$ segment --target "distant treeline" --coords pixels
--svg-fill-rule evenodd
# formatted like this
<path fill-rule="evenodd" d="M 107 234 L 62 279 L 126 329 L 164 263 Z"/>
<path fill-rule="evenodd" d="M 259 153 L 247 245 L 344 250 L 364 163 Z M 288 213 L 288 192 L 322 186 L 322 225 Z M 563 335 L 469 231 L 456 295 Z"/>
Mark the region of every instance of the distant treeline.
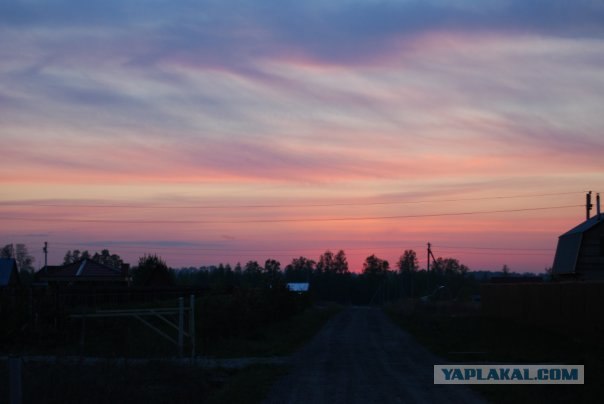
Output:
<path fill-rule="evenodd" d="M 409 298 L 430 295 L 441 286 L 447 285 L 447 294 L 454 298 L 467 298 L 478 289 L 477 283 L 468 274 L 468 267 L 453 258 L 437 258 L 432 265 L 430 273 L 419 269 L 417 254 L 412 250 L 405 250 L 392 270 L 388 261 L 373 255 L 368 256 L 364 261 L 362 274 L 354 273 L 349 270 L 346 253 L 342 249 L 336 253 L 327 251 L 320 256 L 318 261 L 303 257 L 295 258 L 283 268 L 278 260 L 267 259 L 262 266 L 256 261 L 250 261 L 243 265 L 238 263 L 234 266 L 223 264 L 212 266 L 193 267 L 169 270 L 175 285 L 202 287 L 218 292 L 230 293 L 234 290 L 252 288 L 270 288 L 291 283 L 308 282 L 310 287 L 309 293 L 313 301 L 332 301 L 341 303 L 364 304 L 376 303 L 403 298 Z"/>

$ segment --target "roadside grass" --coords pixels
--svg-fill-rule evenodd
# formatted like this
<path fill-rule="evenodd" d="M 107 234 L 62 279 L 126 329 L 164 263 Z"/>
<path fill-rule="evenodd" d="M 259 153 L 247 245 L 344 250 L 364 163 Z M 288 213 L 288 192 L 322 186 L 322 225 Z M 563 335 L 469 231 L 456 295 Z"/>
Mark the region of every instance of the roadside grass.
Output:
<path fill-rule="evenodd" d="M 341 306 L 332 305 L 323 307 L 312 307 L 286 320 L 269 325 L 254 332 L 247 336 L 235 337 L 211 341 L 204 347 L 200 348 L 203 355 L 228 358 L 249 356 L 254 357 L 279 356 L 288 355 L 292 353 L 304 343 L 313 337 L 332 316 L 341 310 Z"/>
<path fill-rule="evenodd" d="M 275 381 L 286 374 L 289 368 L 285 366 L 254 365 L 234 372 L 227 372 L 230 376 L 221 388 L 214 391 L 209 396 L 206 402 L 209 404 L 220 404 L 224 403 L 237 404 L 249 404 L 262 402 L 267 395 Z"/>
<path fill-rule="evenodd" d="M 589 336 L 578 333 L 564 333 L 559 330 L 548 329 L 530 325 L 523 325 L 507 320 L 483 317 L 477 312 L 446 310 L 433 306 L 417 306 L 412 310 L 393 305 L 384 309 L 393 321 L 410 333 L 421 343 L 433 352 L 452 363 L 489 364 L 564 364 L 585 366 L 585 385 L 471 385 L 489 401 L 495 403 L 513 403 L 534 401 L 559 403 L 564 402 L 599 402 L 604 394 L 604 385 L 601 381 L 604 376 L 604 347 L 601 343 L 602 336 Z"/>

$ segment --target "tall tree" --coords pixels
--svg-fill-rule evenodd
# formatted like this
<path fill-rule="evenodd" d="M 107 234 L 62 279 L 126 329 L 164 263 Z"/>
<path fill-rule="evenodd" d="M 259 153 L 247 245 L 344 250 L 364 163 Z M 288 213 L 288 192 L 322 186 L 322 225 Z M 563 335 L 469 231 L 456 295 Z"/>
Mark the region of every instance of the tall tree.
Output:
<path fill-rule="evenodd" d="M 249 276 L 253 276 L 261 273 L 262 269 L 258 262 L 250 260 L 245 264 L 244 273 Z"/>
<path fill-rule="evenodd" d="M 400 257 L 397 263 L 397 267 L 400 273 L 410 273 L 417 272 L 419 265 L 416 252 L 413 250 L 405 250 L 403 254 Z"/>
<path fill-rule="evenodd" d="M 6 258 L 15 259 L 18 267 L 21 272 L 32 272 L 34 269 L 33 265 L 35 258 L 30 254 L 26 245 L 19 243 L 15 245 L 11 244 L 5 245 L 0 251 L 0 258 Z"/>
<path fill-rule="evenodd" d="M 6 244 L 0 251 L 0 258 L 14 259 L 15 258 L 14 249 L 14 245 L 12 244 Z"/>
<path fill-rule="evenodd" d="M 443 273 L 450 275 L 463 275 L 468 272 L 469 268 L 466 266 L 460 263 L 458 259 L 452 258 L 444 258 L 438 257 L 434 263 L 434 271 L 438 273 Z"/>
<path fill-rule="evenodd" d="M 322 273 L 329 273 L 333 272 L 334 268 L 334 254 L 330 250 L 326 250 L 320 257 L 316 267 L 317 272 Z"/>
<path fill-rule="evenodd" d="M 385 260 L 379 258 L 373 254 L 373 255 L 367 257 L 363 265 L 363 273 L 369 275 L 384 275 L 388 273 L 389 269 L 389 261 Z"/>
<path fill-rule="evenodd" d="M 333 266 L 334 272 L 340 274 L 348 273 L 349 269 L 349 268 L 346 255 L 344 251 L 345 250 L 339 250 L 334 259 Z"/>
<path fill-rule="evenodd" d="M 115 254 L 111 254 L 108 249 L 103 249 L 100 254 L 97 252 L 92 256 L 92 260 L 93 260 L 107 266 L 114 268 L 119 268 L 123 265 L 123 261 L 119 255 Z"/>
<path fill-rule="evenodd" d="M 133 282 L 138 285 L 145 286 L 166 286 L 173 285 L 174 281 L 171 271 L 164 260 L 156 255 L 145 255 L 139 258 L 138 266 L 133 271 Z"/>
<path fill-rule="evenodd" d="M 309 259 L 305 257 L 301 256 L 301 257 L 293 259 L 291 263 L 286 266 L 285 271 L 286 278 L 290 281 L 309 281 L 311 275 L 314 270 L 315 265 L 315 261 Z"/>

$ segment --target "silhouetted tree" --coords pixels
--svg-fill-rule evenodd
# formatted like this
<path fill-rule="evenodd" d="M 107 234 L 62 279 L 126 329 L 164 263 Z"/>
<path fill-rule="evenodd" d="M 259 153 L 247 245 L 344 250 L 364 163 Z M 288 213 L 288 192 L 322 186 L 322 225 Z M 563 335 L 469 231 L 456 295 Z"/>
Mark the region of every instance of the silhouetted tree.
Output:
<path fill-rule="evenodd" d="M 35 258 L 30 254 L 26 245 L 19 243 L 15 245 L 11 244 L 5 245 L 0 251 L 0 258 L 10 258 L 15 259 L 18 269 L 22 272 L 27 272 L 31 273 L 34 269 L 33 265 Z"/>
<path fill-rule="evenodd" d="M 505 276 L 505 277 L 509 276 L 510 272 L 510 270 L 508 266 L 506 265 L 508 264 L 504 264 L 502 268 L 503 276 Z"/>
<path fill-rule="evenodd" d="M 76 249 L 72 251 L 68 250 L 64 257 L 64 261 L 63 264 L 65 265 L 80 261 L 81 260 L 86 259 L 90 259 L 90 253 L 86 250 L 85 249 L 82 253 L 81 251 Z"/>
<path fill-rule="evenodd" d="M 343 250 L 339 250 L 334 259 L 333 265 L 333 269 L 335 273 L 339 274 L 343 274 L 348 273 L 349 269 L 346 255 L 344 251 Z"/>
<path fill-rule="evenodd" d="M 327 250 L 321 255 L 317 264 L 316 269 L 318 273 L 330 273 L 334 272 L 334 259 L 335 261 L 334 255 L 331 251 Z"/>
<path fill-rule="evenodd" d="M 388 273 L 389 267 L 389 261 L 381 259 L 377 257 L 373 254 L 365 259 L 365 261 L 363 264 L 363 274 L 370 275 L 384 275 Z"/>
<path fill-rule="evenodd" d="M 0 258 L 2 258 L 9 259 L 14 258 L 14 248 L 13 244 L 6 244 L 0 251 Z"/>
<path fill-rule="evenodd" d="M 245 285 L 250 286 L 255 286 L 253 287 L 260 286 L 262 279 L 262 268 L 257 261 L 248 261 L 245 265 L 243 273 L 243 281 Z"/>
<path fill-rule="evenodd" d="M 166 263 L 161 258 L 156 255 L 145 255 L 139 258 L 138 266 L 133 270 L 133 280 L 134 284 L 142 286 L 166 286 L 173 285 L 174 281 L 172 274 Z"/>
<path fill-rule="evenodd" d="M 453 258 L 444 258 L 438 257 L 434 263 L 434 271 L 442 274 L 443 272 L 448 275 L 464 275 L 468 272 L 469 268 L 461 263 L 457 259 Z"/>
<path fill-rule="evenodd" d="M 285 271 L 286 280 L 300 282 L 304 281 L 308 282 L 314 270 L 315 266 L 315 261 L 314 261 L 302 256 L 298 258 L 294 258 L 290 264 L 286 266 Z"/>
<path fill-rule="evenodd" d="M 415 250 L 405 250 L 403 254 L 400 257 L 397 263 L 397 267 L 400 273 L 413 273 L 418 271 L 419 267 L 417 256 Z"/>
<path fill-rule="evenodd" d="M 108 249 L 103 249 L 100 254 L 96 253 L 92 256 L 92 260 L 93 260 L 107 266 L 114 268 L 121 268 L 123 262 L 121 258 L 116 254 L 111 254 Z"/>
<path fill-rule="evenodd" d="M 268 259 L 265 261 L 264 272 L 268 282 L 271 287 L 277 282 L 280 277 L 280 262 L 273 259 Z"/>

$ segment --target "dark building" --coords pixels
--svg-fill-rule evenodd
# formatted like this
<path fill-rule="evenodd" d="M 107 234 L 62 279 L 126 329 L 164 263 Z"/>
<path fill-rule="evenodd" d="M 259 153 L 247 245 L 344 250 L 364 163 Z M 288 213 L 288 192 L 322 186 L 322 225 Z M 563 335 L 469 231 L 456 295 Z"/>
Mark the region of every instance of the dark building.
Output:
<path fill-rule="evenodd" d="M 85 259 L 74 263 L 60 266 L 48 266 L 44 267 L 36 273 L 35 278 L 36 282 L 51 284 L 58 286 L 116 286 L 128 284 L 128 265 L 124 264 L 120 269 L 110 267 L 89 259 Z"/>
<path fill-rule="evenodd" d="M 19 287 L 20 283 L 19 275 L 16 260 L 14 259 L 8 259 L 2 258 L 0 261 L 0 288 L 10 288 Z"/>
<path fill-rule="evenodd" d="M 604 280 L 604 217 L 600 214 L 599 195 L 598 196 L 597 216 L 592 217 L 560 236 L 558 243 L 552 271 L 553 278 L 560 279 L 597 280 Z M 588 213 L 590 207 L 588 202 Z"/>

